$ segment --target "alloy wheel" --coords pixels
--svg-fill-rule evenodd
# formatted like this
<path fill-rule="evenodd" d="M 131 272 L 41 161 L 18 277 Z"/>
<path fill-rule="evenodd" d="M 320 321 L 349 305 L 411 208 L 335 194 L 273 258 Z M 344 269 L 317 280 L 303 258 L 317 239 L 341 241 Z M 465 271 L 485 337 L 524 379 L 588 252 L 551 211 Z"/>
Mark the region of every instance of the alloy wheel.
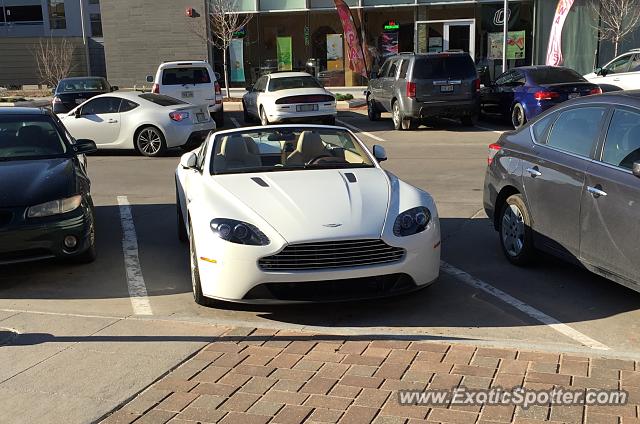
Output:
<path fill-rule="evenodd" d="M 264 108 L 261 108 L 260 111 L 260 115 L 261 125 L 264 126 L 268 126 L 269 124 L 269 122 L 265 111 Z"/>
<path fill-rule="evenodd" d="M 502 219 L 501 234 L 506 252 L 512 257 L 516 257 L 521 254 L 524 247 L 525 229 L 524 218 L 523 213 L 518 206 L 511 204 L 506 207 Z"/>
<path fill-rule="evenodd" d="M 513 110 L 512 115 L 512 123 L 515 129 L 519 129 L 521 127 L 525 124 L 525 119 L 524 112 L 521 106 L 520 105 L 516 105 Z"/>
<path fill-rule="evenodd" d="M 162 146 L 162 139 L 159 133 L 155 129 L 151 128 L 147 128 L 142 130 L 138 136 L 138 147 L 142 153 L 148 156 L 153 156 L 157 154 L 161 150 Z"/>
<path fill-rule="evenodd" d="M 197 266 L 197 259 L 193 234 L 192 229 L 190 232 L 190 266 L 191 274 L 192 288 L 192 292 L 195 299 L 197 294 L 197 288 L 196 275 L 198 271 Z"/>
<path fill-rule="evenodd" d="M 395 102 L 393 106 L 393 119 L 394 125 L 397 129 L 401 127 L 401 120 L 399 107 L 398 102 Z"/>

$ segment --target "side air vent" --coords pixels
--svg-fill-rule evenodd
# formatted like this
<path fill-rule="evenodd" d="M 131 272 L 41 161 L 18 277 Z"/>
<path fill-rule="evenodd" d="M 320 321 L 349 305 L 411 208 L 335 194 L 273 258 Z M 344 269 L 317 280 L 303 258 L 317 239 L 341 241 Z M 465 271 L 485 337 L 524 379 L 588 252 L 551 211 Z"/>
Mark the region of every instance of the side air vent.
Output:
<path fill-rule="evenodd" d="M 350 183 L 356 183 L 357 181 L 357 180 L 356 176 L 352 173 L 346 173 L 344 174 L 347 179 Z"/>
<path fill-rule="evenodd" d="M 259 177 L 252 177 L 254 178 L 250 178 L 255 182 L 260 186 L 263 187 L 269 187 L 269 186 L 264 180 Z"/>

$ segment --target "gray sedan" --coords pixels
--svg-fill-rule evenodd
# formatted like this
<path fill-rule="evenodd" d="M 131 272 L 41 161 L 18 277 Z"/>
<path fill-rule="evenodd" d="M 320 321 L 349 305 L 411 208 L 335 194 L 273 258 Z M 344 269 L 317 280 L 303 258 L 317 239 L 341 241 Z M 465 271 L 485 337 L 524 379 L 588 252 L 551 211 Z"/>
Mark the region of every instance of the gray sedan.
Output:
<path fill-rule="evenodd" d="M 640 90 L 585 97 L 567 102 L 545 113 L 516 132 L 506 133 L 494 144 L 490 146 L 484 193 L 484 206 L 489 217 L 493 219 L 505 256 L 515 265 L 526 265 L 533 260 L 537 250 L 542 250 L 583 266 L 596 273 L 640 292 Z"/>

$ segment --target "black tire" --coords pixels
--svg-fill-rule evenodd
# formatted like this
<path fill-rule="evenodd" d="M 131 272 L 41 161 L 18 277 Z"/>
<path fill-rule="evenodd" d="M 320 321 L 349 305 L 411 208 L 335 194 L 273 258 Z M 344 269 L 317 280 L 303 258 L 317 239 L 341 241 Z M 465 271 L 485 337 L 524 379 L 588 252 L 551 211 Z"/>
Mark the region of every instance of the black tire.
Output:
<path fill-rule="evenodd" d="M 176 201 L 177 223 L 177 232 L 178 238 L 181 243 L 185 244 L 189 242 L 189 236 L 187 232 L 184 220 L 179 197 L 178 189 L 176 185 Z"/>
<path fill-rule="evenodd" d="M 219 111 L 214 113 L 214 120 L 216 124 L 216 129 L 224 128 L 225 124 L 224 111 L 222 108 Z"/>
<path fill-rule="evenodd" d="M 469 115 L 465 116 L 461 116 L 461 122 L 463 126 L 471 127 L 475 125 L 477 122 L 478 117 L 475 115 Z"/>
<path fill-rule="evenodd" d="M 522 196 L 518 193 L 507 198 L 501 209 L 498 224 L 498 228 L 501 246 L 506 258 L 513 264 L 519 266 L 525 266 L 530 264 L 535 258 L 535 249 L 533 241 L 533 232 L 531 228 L 531 221 L 530 214 Z"/>
<path fill-rule="evenodd" d="M 243 100 L 242 104 L 243 108 L 243 119 L 246 124 L 254 122 L 254 120 L 252 116 L 249 113 L 247 109 L 247 107 Z"/>
<path fill-rule="evenodd" d="M 144 126 L 136 131 L 134 138 L 134 144 L 137 151 L 144 156 L 149 157 L 158 157 L 164 155 L 167 149 L 165 137 L 157 127 L 151 126 Z"/>
<path fill-rule="evenodd" d="M 400 109 L 399 102 L 395 100 L 392 105 L 392 118 L 394 129 L 402 131 L 407 130 L 413 130 L 417 129 L 418 125 L 418 121 L 412 118 L 406 117 Z"/>
<path fill-rule="evenodd" d="M 376 109 L 375 102 L 372 98 L 368 97 L 367 98 L 367 109 L 368 117 L 370 121 L 379 121 L 381 117 L 381 113 Z"/>
<path fill-rule="evenodd" d="M 212 300 L 204 296 L 202 292 L 201 283 L 199 272 L 198 260 L 195 248 L 195 244 L 193 230 L 191 224 L 189 227 L 190 261 L 190 265 L 192 284 L 192 292 L 194 297 L 194 301 L 199 305 L 204 306 L 211 306 Z"/>
<path fill-rule="evenodd" d="M 259 110 L 259 115 L 261 126 L 266 126 L 270 125 L 268 118 L 265 111 L 263 107 L 261 106 Z"/>
<path fill-rule="evenodd" d="M 520 129 L 525 125 L 527 121 L 524 109 L 520 103 L 516 103 L 513 107 L 511 113 L 511 123 L 516 130 Z"/>

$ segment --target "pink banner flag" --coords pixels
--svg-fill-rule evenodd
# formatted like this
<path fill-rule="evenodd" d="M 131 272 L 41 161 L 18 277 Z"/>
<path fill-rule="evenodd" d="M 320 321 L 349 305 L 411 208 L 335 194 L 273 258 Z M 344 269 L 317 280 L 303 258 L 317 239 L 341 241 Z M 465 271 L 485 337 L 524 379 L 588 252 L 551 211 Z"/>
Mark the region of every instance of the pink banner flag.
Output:
<path fill-rule="evenodd" d="M 335 2 L 336 8 L 342 23 L 345 38 L 348 48 L 349 68 L 353 71 L 361 75 L 366 78 L 368 78 L 366 65 L 362 49 L 353 19 L 349 8 L 343 0 L 334 0 Z"/>
<path fill-rule="evenodd" d="M 570 10 L 575 0 L 559 0 L 551 30 L 546 59 L 546 65 L 554 66 L 558 66 L 563 63 L 562 48 L 562 32 L 565 21 Z"/>

